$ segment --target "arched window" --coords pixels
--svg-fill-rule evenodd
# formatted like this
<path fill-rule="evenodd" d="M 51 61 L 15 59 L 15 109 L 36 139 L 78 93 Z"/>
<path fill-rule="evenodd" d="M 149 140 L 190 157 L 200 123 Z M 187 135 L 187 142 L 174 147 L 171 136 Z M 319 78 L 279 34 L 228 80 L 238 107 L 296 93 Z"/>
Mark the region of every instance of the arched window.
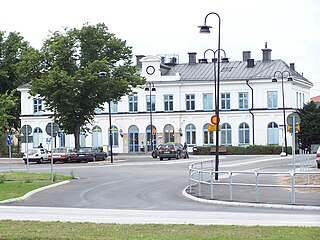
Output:
<path fill-rule="evenodd" d="M 213 145 L 214 143 L 214 132 L 212 131 L 208 131 L 209 124 L 208 123 L 204 125 L 203 128 L 203 144 L 206 145 Z"/>
<path fill-rule="evenodd" d="M 226 123 L 225 123 L 221 125 L 221 145 L 227 145 L 231 146 L 232 144 L 232 132 L 230 124 Z"/>
<path fill-rule="evenodd" d="M 175 141 L 174 138 L 174 128 L 171 124 L 167 124 L 164 128 L 164 143 L 170 142 L 174 142 Z"/>
<path fill-rule="evenodd" d="M 152 128 L 152 132 L 151 129 L 151 125 L 148 125 L 146 129 L 146 139 L 147 151 L 150 151 L 156 148 L 156 128 L 153 124 Z M 153 146 L 152 144 L 153 142 Z"/>
<path fill-rule="evenodd" d="M 94 126 L 92 129 L 92 146 L 95 147 L 101 147 L 102 145 L 102 129 L 98 126 Z"/>
<path fill-rule="evenodd" d="M 196 143 L 196 129 L 195 125 L 191 124 L 188 124 L 185 129 L 186 131 L 186 141 L 188 145 L 195 145 Z"/>
<path fill-rule="evenodd" d="M 249 125 L 246 123 L 241 123 L 239 126 L 239 145 L 245 145 L 250 144 L 249 133 L 250 132 L 249 129 Z"/>
<path fill-rule="evenodd" d="M 116 126 L 112 125 L 111 128 L 112 139 L 113 147 L 118 147 L 119 145 L 119 130 Z"/>
<path fill-rule="evenodd" d="M 33 147 L 35 148 L 39 146 L 41 142 L 42 144 L 43 145 L 44 145 L 43 140 L 43 132 L 41 128 L 37 127 L 34 129 L 33 136 Z"/>
<path fill-rule="evenodd" d="M 80 138 L 79 139 L 80 143 L 80 147 L 86 147 L 86 134 L 84 130 L 82 129 L 80 129 Z"/>
<path fill-rule="evenodd" d="M 272 144 L 279 144 L 279 130 L 278 126 L 275 122 L 271 122 L 268 124 L 267 135 L 267 144 L 271 145 Z"/>

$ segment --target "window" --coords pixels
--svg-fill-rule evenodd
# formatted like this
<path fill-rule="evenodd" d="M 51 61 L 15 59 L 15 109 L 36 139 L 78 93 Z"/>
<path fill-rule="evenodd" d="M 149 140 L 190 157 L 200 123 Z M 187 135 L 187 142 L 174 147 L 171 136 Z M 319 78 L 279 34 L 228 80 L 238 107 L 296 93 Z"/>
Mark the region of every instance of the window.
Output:
<path fill-rule="evenodd" d="M 150 112 L 150 103 L 151 105 L 151 111 L 155 111 L 155 99 L 156 101 L 155 95 L 151 95 L 151 104 L 150 101 L 150 95 L 147 95 L 146 98 L 146 111 Z"/>
<path fill-rule="evenodd" d="M 203 96 L 203 110 L 213 110 L 213 94 L 211 93 L 204 93 Z"/>
<path fill-rule="evenodd" d="M 117 113 L 118 111 L 118 102 L 111 101 L 110 105 L 111 111 L 111 113 Z"/>
<path fill-rule="evenodd" d="M 34 114 L 41 113 L 42 109 L 42 99 L 40 98 L 33 98 L 33 102 Z"/>
<path fill-rule="evenodd" d="M 165 112 L 172 111 L 173 111 L 173 95 L 171 94 L 166 94 L 168 95 L 164 95 L 164 110 Z"/>
<path fill-rule="evenodd" d="M 267 135 L 267 144 L 271 145 L 272 144 L 279 144 L 279 130 L 278 126 L 275 122 L 271 122 L 268 124 Z"/>
<path fill-rule="evenodd" d="M 231 101 L 230 97 L 230 93 L 221 93 L 221 110 L 230 110 L 230 101 Z"/>
<path fill-rule="evenodd" d="M 213 145 L 214 143 L 213 137 L 214 133 L 213 135 L 214 132 L 212 131 L 208 131 L 208 128 L 209 124 L 208 123 L 204 125 L 203 128 L 203 137 L 204 145 Z"/>
<path fill-rule="evenodd" d="M 137 112 L 138 110 L 138 96 L 129 96 L 129 112 Z"/>
<path fill-rule="evenodd" d="M 232 133 L 230 124 L 226 123 L 225 123 L 221 125 L 221 145 L 232 145 Z"/>
<path fill-rule="evenodd" d="M 119 145 L 119 131 L 117 127 L 113 125 L 111 127 L 112 145 L 113 144 L 112 146 L 118 147 Z M 109 134 L 109 130 L 108 132 L 108 136 L 110 136 Z"/>
<path fill-rule="evenodd" d="M 242 145 L 249 144 L 249 125 L 246 123 L 241 123 L 239 126 L 239 145 Z"/>
<path fill-rule="evenodd" d="M 102 145 L 102 129 L 98 126 L 94 126 L 92 130 L 92 146 L 95 147 L 101 147 Z"/>
<path fill-rule="evenodd" d="M 189 111 L 194 111 L 195 109 L 195 95 L 193 94 L 186 94 L 186 110 Z"/>
<path fill-rule="evenodd" d="M 41 142 L 43 145 L 43 133 L 41 128 L 38 127 L 34 129 L 33 136 L 33 147 L 35 148 L 39 146 Z"/>
<path fill-rule="evenodd" d="M 296 108 L 299 108 L 298 97 L 299 95 L 297 91 L 296 93 Z"/>
<path fill-rule="evenodd" d="M 191 145 L 195 145 L 196 143 L 196 129 L 195 125 L 191 124 L 188 124 L 186 127 L 186 140 L 187 144 Z"/>
<path fill-rule="evenodd" d="M 268 104 L 267 108 L 270 109 L 277 109 L 278 107 L 278 96 L 277 91 L 268 91 L 267 94 L 267 106 Z"/>
<path fill-rule="evenodd" d="M 239 92 L 238 97 L 239 95 L 239 108 L 240 110 L 247 109 L 248 109 L 248 93 L 246 92 Z"/>
<path fill-rule="evenodd" d="M 164 143 L 170 142 L 174 142 L 174 129 L 172 125 L 169 124 L 165 126 L 164 129 Z"/>

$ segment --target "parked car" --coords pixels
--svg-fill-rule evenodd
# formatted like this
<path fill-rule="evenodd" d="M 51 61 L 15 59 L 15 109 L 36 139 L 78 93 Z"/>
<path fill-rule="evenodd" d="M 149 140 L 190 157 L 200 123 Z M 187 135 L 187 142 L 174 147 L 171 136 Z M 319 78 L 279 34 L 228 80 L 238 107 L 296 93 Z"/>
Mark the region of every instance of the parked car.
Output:
<path fill-rule="evenodd" d="M 157 158 L 159 155 L 159 149 L 161 148 L 162 144 L 159 145 L 152 151 L 151 155 L 153 158 Z"/>
<path fill-rule="evenodd" d="M 75 149 L 74 148 L 66 147 L 59 147 L 61 148 L 56 148 L 51 151 L 51 153 L 49 153 L 48 158 L 51 159 L 51 155 L 53 159 L 53 163 L 58 162 L 56 161 L 65 162 L 63 163 L 71 162 L 76 155 Z"/>
<path fill-rule="evenodd" d="M 320 146 L 319 146 L 316 153 L 316 160 L 317 168 L 320 168 Z"/>
<path fill-rule="evenodd" d="M 83 161 L 91 161 L 102 160 L 106 160 L 107 156 L 107 153 L 103 151 L 103 149 L 102 148 L 90 147 L 80 147 L 79 150 L 76 151 L 76 155 L 72 158 L 78 162 Z"/>
<path fill-rule="evenodd" d="M 164 158 L 168 158 L 169 161 L 172 157 L 173 158 L 179 159 L 183 157 L 184 159 L 187 158 L 187 150 L 182 147 L 184 146 L 180 143 L 171 143 L 171 142 L 162 145 L 159 150 L 159 157 L 161 162 Z"/>
<path fill-rule="evenodd" d="M 43 148 L 33 148 L 35 149 L 30 149 L 26 152 L 28 153 L 24 153 L 23 158 L 25 164 L 27 164 L 29 160 L 29 162 L 35 162 L 39 164 L 46 162 L 44 161 L 49 161 L 48 156 L 48 150 Z"/>

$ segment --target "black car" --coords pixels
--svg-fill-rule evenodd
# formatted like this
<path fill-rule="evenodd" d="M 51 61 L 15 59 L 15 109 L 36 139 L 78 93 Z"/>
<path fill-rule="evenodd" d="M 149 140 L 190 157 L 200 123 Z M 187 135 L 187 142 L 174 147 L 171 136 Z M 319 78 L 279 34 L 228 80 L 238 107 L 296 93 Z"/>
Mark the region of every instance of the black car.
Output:
<path fill-rule="evenodd" d="M 159 149 L 161 148 L 162 144 L 159 145 L 152 151 L 151 155 L 153 158 L 157 158 L 159 155 Z"/>
<path fill-rule="evenodd" d="M 91 161 L 102 160 L 106 160 L 107 156 L 107 153 L 102 150 L 102 148 L 90 147 L 80 147 L 76 152 L 75 156 L 71 157 L 78 162 L 85 161 Z"/>
<path fill-rule="evenodd" d="M 180 143 L 174 143 L 171 142 L 169 143 L 164 144 L 158 149 L 159 153 L 159 157 L 161 162 L 164 158 L 168 158 L 169 161 L 172 157 L 173 158 L 179 159 L 183 157 L 184 159 L 187 158 L 187 149 L 184 149 L 183 145 Z"/>

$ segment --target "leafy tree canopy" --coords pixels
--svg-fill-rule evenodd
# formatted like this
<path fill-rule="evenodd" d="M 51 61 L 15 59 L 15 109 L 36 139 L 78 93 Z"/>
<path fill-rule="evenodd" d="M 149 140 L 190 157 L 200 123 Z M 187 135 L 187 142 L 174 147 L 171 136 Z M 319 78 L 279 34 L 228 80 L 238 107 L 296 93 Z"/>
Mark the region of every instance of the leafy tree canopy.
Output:
<path fill-rule="evenodd" d="M 301 144 L 301 147 L 304 149 L 312 144 L 319 144 L 320 142 L 320 121 L 319 123 L 320 115 L 320 109 L 313 101 L 306 103 L 303 108 L 299 110 L 299 112 L 301 120 L 301 132 L 299 135 L 299 140 Z"/>
<path fill-rule="evenodd" d="M 54 121 L 68 134 L 74 134 L 76 148 L 79 148 L 79 138 L 80 128 L 91 122 L 94 117 L 94 112 L 96 108 L 103 108 L 103 104 L 108 101 L 109 96 L 111 101 L 117 101 L 123 96 L 131 93 L 133 87 L 144 84 L 145 80 L 139 75 L 136 67 L 131 64 L 132 54 L 131 48 L 126 46 L 126 42 L 118 38 L 113 34 L 108 31 L 107 27 L 103 24 L 91 25 L 85 23 L 81 29 L 65 29 L 55 32 L 45 41 L 41 51 L 42 63 L 41 61 L 42 73 L 39 77 L 32 80 L 31 95 L 38 95 L 43 98 L 47 108 L 53 112 Z M 99 77 L 98 73 L 102 71 L 107 73 L 105 77 Z M 109 92 L 107 87 L 110 86 Z"/>

